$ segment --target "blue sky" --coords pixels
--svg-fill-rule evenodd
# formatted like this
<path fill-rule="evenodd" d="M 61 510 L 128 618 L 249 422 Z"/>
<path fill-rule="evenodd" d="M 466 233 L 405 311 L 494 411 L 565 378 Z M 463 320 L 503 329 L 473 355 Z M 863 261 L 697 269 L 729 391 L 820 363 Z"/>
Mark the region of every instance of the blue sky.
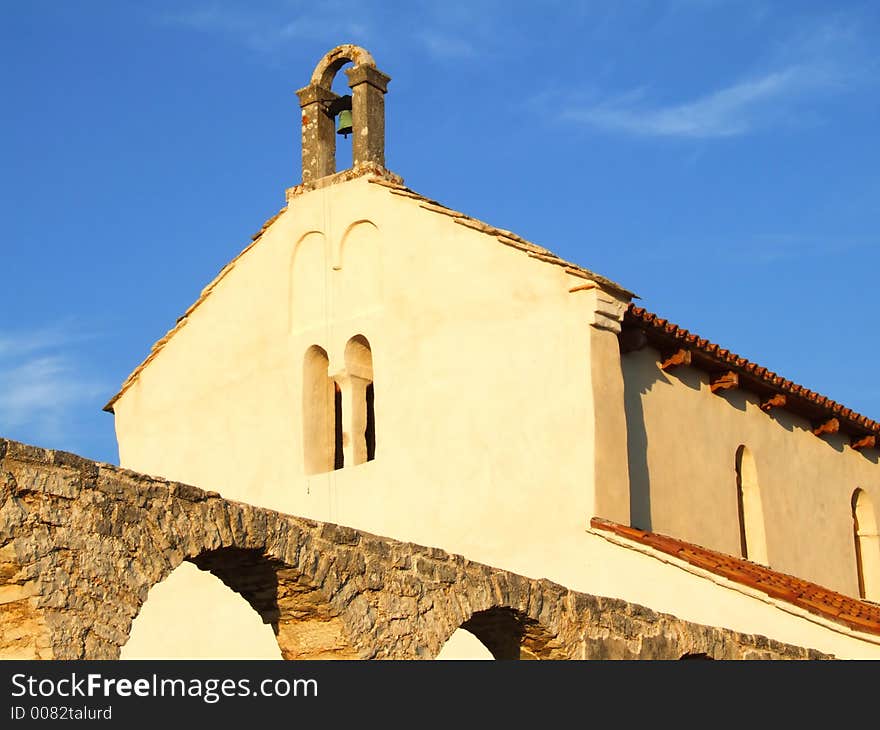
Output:
<path fill-rule="evenodd" d="M 364 45 L 392 78 L 387 101 L 387 165 L 423 194 L 528 238 L 637 292 L 649 309 L 874 418 L 880 418 L 877 282 L 880 216 L 880 5 L 870 2 L 780 2 L 701 0 L 574 2 L 248 2 L 185 0 L 163 2 L 1 1 L 0 74 L 5 98 L 0 123 L 0 214 L 3 220 L 0 340 L 0 435 L 117 462 L 113 419 L 100 408 L 212 277 L 282 205 L 284 189 L 300 181 L 297 89 L 305 84 L 322 53 L 343 41 Z"/>

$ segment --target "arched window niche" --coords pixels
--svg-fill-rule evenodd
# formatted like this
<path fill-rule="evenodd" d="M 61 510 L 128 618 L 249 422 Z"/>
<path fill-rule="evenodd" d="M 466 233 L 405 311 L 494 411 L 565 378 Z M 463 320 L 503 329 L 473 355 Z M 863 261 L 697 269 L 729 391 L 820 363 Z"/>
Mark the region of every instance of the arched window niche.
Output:
<path fill-rule="evenodd" d="M 314 344 L 305 353 L 303 365 L 303 430 L 304 466 L 306 474 L 318 474 L 341 468 L 344 464 L 344 456 L 342 446 L 342 395 L 339 387 L 328 374 L 329 360 L 326 350 Z"/>
<path fill-rule="evenodd" d="M 744 445 L 739 445 L 736 454 L 736 481 L 741 554 L 743 558 L 768 566 L 766 539 L 762 501 L 759 487 L 755 462 L 750 450 Z"/>
<path fill-rule="evenodd" d="M 853 524 L 859 596 L 864 599 L 872 601 L 880 601 L 880 541 L 873 504 L 865 491 L 857 488 L 853 493 L 851 502 L 852 506 Z"/>
<path fill-rule="evenodd" d="M 361 464 L 374 459 L 376 450 L 375 398 L 373 378 L 373 364 L 371 346 L 364 335 L 355 335 L 346 344 L 344 356 L 346 375 L 343 387 L 343 399 L 348 414 L 350 414 L 349 428 L 351 436 L 346 441 L 346 463 L 354 465 Z"/>

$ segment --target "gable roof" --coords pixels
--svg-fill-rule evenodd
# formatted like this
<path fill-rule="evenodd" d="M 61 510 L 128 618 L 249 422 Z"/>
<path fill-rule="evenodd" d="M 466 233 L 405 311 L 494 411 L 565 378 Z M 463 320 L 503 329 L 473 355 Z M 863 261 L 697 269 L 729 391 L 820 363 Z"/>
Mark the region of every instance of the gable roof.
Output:
<path fill-rule="evenodd" d="M 412 190 L 401 184 L 378 177 L 369 177 L 369 182 L 385 187 L 394 195 L 412 199 L 418 202 L 421 209 L 451 217 L 454 222 L 494 237 L 501 243 L 526 253 L 532 258 L 561 267 L 569 274 L 592 281 L 604 287 L 611 289 L 627 298 L 637 297 L 634 293 L 624 288 L 619 284 L 603 276 L 557 256 L 547 249 L 533 243 L 506 229 L 501 229 L 445 206 Z"/>
<path fill-rule="evenodd" d="M 816 424 L 834 419 L 838 421 L 837 427 L 852 435 L 854 443 L 865 437 L 874 437 L 874 444 L 880 447 L 880 423 L 856 412 L 831 399 L 784 378 L 772 371 L 756 364 L 634 304 L 630 304 L 624 316 L 623 327 L 639 330 L 644 333 L 647 343 L 662 352 L 683 349 L 689 351 L 692 365 L 711 372 L 733 372 L 737 374 L 740 386 L 769 399 L 775 396 L 784 396 L 784 400 L 776 401 L 778 405 Z M 861 447 L 870 446 L 870 439 Z"/>
<path fill-rule="evenodd" d="M 521 251 L 538 261 L 562 267 L 566 273 L 589 280 L 629 298 L 635 295 L 609 279 L 558 257 L 549 250 L 536 245 L 507 230 L 496 228 L 486 223 L 446 207 L 435 201 L 419 194 L 404 186 L 377 175 L 373 174 L 366 177 L 368 181 L 387 189 L 389 193 L 416 201 L 421 209 L 451 217 L 454 222 L 496 238 L 501 243 Z M 186 325 L 189 315 L 202 304 L 218 284 L 235 266 L 238 261 L 259 242 L 260 238 L 286 210 L 287 206 L 267 220 L 252 237 L 252 241 L 239 254 L 223 267 L 216 277 L 202 290 L 198 298 L 177 320 L 174 326 L 152 346 L 149 354 L 132 372 L 125 380 L 116 394 L 108 401 L 102 410 L 112 413 L 114 404 L 131 386 L 140 374 L 176 333 Z M 300 194 L 309 190 L 303 189 Z"/>
<path fill-rule="evenodd" d="M 743 559 L 728 555 L 664 535 L 623 525 L 607 520 L 595 517 L 591 521 L 591 527 L 674 557 L 738 584 L 757 590 L 772 598 L 788 603 L 813 614 L 855 630 L 880 636 L 880 605 L 856 599 L 816 584 Z"/>

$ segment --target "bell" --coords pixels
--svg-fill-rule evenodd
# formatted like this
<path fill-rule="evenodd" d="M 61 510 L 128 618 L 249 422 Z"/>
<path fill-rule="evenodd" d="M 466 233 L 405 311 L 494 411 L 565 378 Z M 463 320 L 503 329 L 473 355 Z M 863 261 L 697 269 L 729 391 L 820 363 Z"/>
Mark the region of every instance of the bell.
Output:
<path fill-rule="evenodd" d="M 337 133 L 346 137 L 352 132 L 352 114 L 351 110 L 343 110 L 338 114 L 337 127 Z"/>

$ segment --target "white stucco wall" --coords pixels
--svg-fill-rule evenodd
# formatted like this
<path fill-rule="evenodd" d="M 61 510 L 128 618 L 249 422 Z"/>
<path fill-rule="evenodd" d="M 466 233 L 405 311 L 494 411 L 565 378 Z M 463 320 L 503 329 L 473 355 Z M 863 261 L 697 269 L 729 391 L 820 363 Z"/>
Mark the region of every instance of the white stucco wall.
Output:
<path fill-rule="evenodd" d="M 762 412 L 759 396 L 740 389 L 719 395 L 710 392 L 707 374 L 689 366 L 664 372 L 659 369 L 659 352 L 649 347 L 622 357 L 626 388 L 633 522 L 638 526 L 734 555 L 740 554 L 735 465 L 737 448 L 745 444 L 751 453 L 760 491 L 769 566 L 858 598 L 851 498 L 856 488 L 864 489 L 875 505 L 880 503 L 880 469 L 877 450 L 854 451 L 843 434 L 815 437 L 808 422 L 782 409 Z"/>
<path fill-rule="evenodd" d="M 446 546 L 484 560 L 532 561 L 536 550 L 549 551 L 560 535 L 583 530 L 593 512 L 593 451 L 589 313 L 590 296 L 567 291 L 580 280 L 438 214 L 422 210 L 415 202 L 360 179 L 300 196 L 214 290 L 114 406 L 122 466 L 220 491 L 224 496 L 299 515 L 354 526 L 396 538 Z M 375 461 L 307 477 L 303 465 L 302 375 L 304 352 L 315 343 L 329 354 L 331 375 L 343 369 L 345 343 L 359 333 L 369 340 L 373 358 L 377 444 Z"/>
<path fill-rule="evenodd" d="M 533 577 L 544 577 L 583 592 L 619 597 L 690 620 L 755 633 L 848 656 L 879 655 L 877 647 L 787 613 L 770 604 L 586 532 L 594 513 L 625 523 L 629 510 L 623 382 L 614 334 L 591 327 L 600 300 L 595 290 L 569 291 L 585 282 L 475 231 L 361 178 L 301 195 L 218 284 L 114 406 L 122 466 L 219 491 L 225 497 L 432 546 Z M 304 353 L 314 344 L 328 352 L 331 376 L 343 370 L 345 343 L 359 333 L 369 339 L 373 360 L 377 444 L 375 461 L 308 476 L 303 461 L 302 377 Z M 704 534 L 692 526 L 708 520 L 702 504 L 685 501 L 676 522 L 658 511 L 656 528 L 687 539 Z M 771 563 L 783 554 L 779 539 L 768 536 Z M 198 601 L 197 593 L 179 590 L 179 606 Z M 796 505 L 782 518 L 814 519 Z M 726 530 L 718 528 L 719 548 L 731 551 Z M 770 501 L 764 514 L 780 512 Z"/>

